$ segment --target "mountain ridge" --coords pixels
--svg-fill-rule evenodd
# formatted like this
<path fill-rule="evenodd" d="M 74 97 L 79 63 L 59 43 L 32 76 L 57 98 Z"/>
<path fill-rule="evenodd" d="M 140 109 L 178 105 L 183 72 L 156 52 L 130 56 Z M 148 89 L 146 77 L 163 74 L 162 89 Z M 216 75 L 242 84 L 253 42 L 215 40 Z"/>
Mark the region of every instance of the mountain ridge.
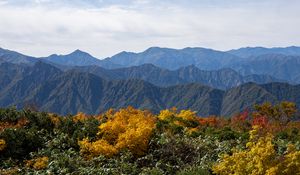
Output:
<path fill-rule="evenodd" d="M 265 83 L 278 81 L 279 82 L 285 82 L 285 81 L 277 79 L 271 76 L 265 75 L 257 75 L 253 74 L 244 76 L 240 74 L 234 70 L 230 68 L 226 68 L 214 71 L 209 71 L 201 70 L 195 66 L 191 65 L 186 67 L 182 67 L 176 70 L 170 70 L 158 67 L 152 64 L 145 64 L 138 66 L 134 66 L 127 68 L 109 69 L 105 69 L 97 66 L 79 67 L 73 68 L 85 72 L 92 73 L 103 78 L 114 79 L 141 79 L 149 82 L 157 86 L 161 86 L 162 87 L 195 82 L 207 85 L 216 88 L 222 89 L 226 89 L 248 82 L 255 82 L 261 84 Z"/>
<path fill-rule="evenodd" d="M 41 60 L 45 60 L 54 63 L 69 66 L 81 66 L 96 65 L 109 68 L 118 67 L 117 64 L 111 63 L 110 61 L 106 60 L 101 60 L 95 57 L 94 57 L 88 53 L 78 49 L 66 55 L 61 55 L 53 54 L 47 57 L 38 58 Z"/>
<path fill-rule="evenodd" d="M 0 106 L 5 107 L 15 105 L 19 108 L 23 107 L 27 104 L 36 104 L 40 110 L 57 113 L 65 115 L 71 113 L 84 112 L 90 114 L 102 112 L 110 108 L 120 108 L 130 106 L 142 109 L 148 109 L 154 112 L 158 112 L 163 109 L 167 108 L 176 107 L 179 109 L 190 109 L 195 111 L 202 116 L 212 115 L 229 116 L 233 115 L 252 106 L 253 104 L 268 101 L 275 103 L 284 100 L 293 101 L 300 107 L 300 85 L 290 85 L 286 83 L 272 83 L 261 85 L 253 83 L 247 83 L 230 89 L 226 91 L 195 83 L 179 85 L 167 87 L 159 87 L 145 81 L 136 79 L 122 80 L 106 80 L 93 74 L 76 70 L 72 70 L 64 72 L 49 64 L 40 62 L 33 66 L 29 66 L 23 69 L 21 78 L 17 76 L 12 78 L 12 84 L 0 90 Z M 50 74 L 44 74 L 48 72 L 53 72 Z M 10 70 L 14 71 L 13 66 Z"/>
<path fill-rule="evenodd" d="M 289 55 L 293 56 L 300 55 L 300 47 L 294 46 L 290 46 L 286 47 L 273 47 L 269 48 L 263 47 L 245 47 L 237 49 L 233 49 L 225 52 L 233 54 L 237 56 L 246 58 L 249 57 L 262 55 L 267 54 L 278 54 Z"/>
<path fill-rule="evenodd" d="M 122 52 L 111 57 L 101 60 L 98 59 L 85 52 L 78 50 L 66 55 L 50 55 L 49 57 L 39 58 L 31 57 L 12 51 L 2 49 L 0 52 L 0 62 L 9 62 L 23 64 L 33 64 L 38 61 L 42 61 L 56 66 L 62 69 L 70 69 L 75 66 L 91 66 L 96 65 L 108 69 L 127 68 L 125 67 L 139 66 L 145 64 L 152 64 L 161 68 L 172 70 L 176 70 L 190 65 L 194 65 L 202 70 L 207 70 L 211 71 L 226 68 L 230 68 L 236 71 L 243 76 L 247 76 L 251 74 L 262 74 L 272 76 L 277 79 L 286 81 L 293 84 L 300 83 L 300 72 L 298 68 L 300 67 L 300 47 L 292 46 L 291 47 L 281 48 L 268 48 L 258 47 L 250 48 L 250 47 L 227 51 L 221 51 L 205 48 L 196 47 L 192 48 L 190 47 L 179 49 L 153 47 L 149 48 L 142 52 L 137 53 L 129 52 Z M 244 57 L 240 55 L 243 54 L 247 55 L 250 57 Z M 252 52 L 256 53 L 256 55 L 250 54 Z"/>

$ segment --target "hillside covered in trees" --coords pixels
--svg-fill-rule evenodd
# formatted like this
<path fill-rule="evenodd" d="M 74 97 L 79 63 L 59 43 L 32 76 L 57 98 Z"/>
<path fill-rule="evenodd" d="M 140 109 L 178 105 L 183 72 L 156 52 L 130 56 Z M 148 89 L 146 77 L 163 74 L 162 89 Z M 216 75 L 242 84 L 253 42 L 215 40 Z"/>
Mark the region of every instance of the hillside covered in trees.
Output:
<path fill-rule="evenodd" d="M 276 105 L 269 103 L 255 106 L 253 112 L 245 111 L 228 119 L 214 116 L 204 118 L 199 116 L 191 110 L 178 110 L 174 108 L 162 110 L 156 115 L 146 110 L 141 110 L 130 107 L 116 110 L 111 109 L 98 115 L 87 115 L 81 112 L 75 115 L 61 116 L 52 113 L 38 112 L 32 109 L 17 110 L 13 108 L 6 108 L 0 109 L 0 174 L 182 174 L 259 174 L 300 174 L 300 137 L 299 133 L 300 125 L 299 121 L 294 120 L 297 114 L 297 109 L 294 103 L 288 102 L 282 102 Z"/>
<path fill-rule="evenodd" d="M 295 103 L 300 106 L 299 96 L 300 86 L 277 82 L 270 82 L 266 84 L 261 84 L 250 82 L 236 86 L 226 90 L 222 90 L 192 81 L 177 85 L 165 87 L 157 86 L 134 76 L 129 76 L 129 78 L 111 79 L 103 75 L 99 75 L 90 69 L 86 72 L 79 69 L 74 69 L 67 71 L 63 71 L 50 64 L 38 62 L 32 66 L 4 63 L 0 64 L 0 107 L 17 106 L 18 110 L 29 104 L 33 104 L 43 111 L 58 113 L 62 115 L 71 114 L 82 112 L 89 114 L 95 114 L 104 112 L 110 108 L 123 108 L 127 106 L 132 106 L 139 109 L 147 109 L 154 113 L 159 113 L 160 110 L 170 108 L 175 106 L 179 109 L 190 109 L 197 112 L 198 115 L 205 116 L 212 115 L 225 116 L 229 117 L 246 109 L 251 109 L 254 104 L 268 101 L 272 103 L 277 103 L 281 101 L 290 101 Z M 217 78 L 214 82 L 210 78 L 206 81 L 223 84 L 221 80 L 229 81 L 231 75 L 225 76 L 227 73 L 220 73 L 222 78 Z M 167 79 L 174 79 L 169 77 L 164 78 L 159 74 L 150 73 L 145 77 L 161 77 L 165 83 Z M 127 72 L 122 69 L 109 72 L 115 74 L 124 74 Z M 140 70 L 132 74 L 141 75 L 142 68 L 136 68 Z M 202 78 L 198 74 L 192 74 L 192 77 Z M 240 80 L 233 78 L 232 83 Z M 144 67 L 144 72 L 152 72 L 147 70 Z"/>

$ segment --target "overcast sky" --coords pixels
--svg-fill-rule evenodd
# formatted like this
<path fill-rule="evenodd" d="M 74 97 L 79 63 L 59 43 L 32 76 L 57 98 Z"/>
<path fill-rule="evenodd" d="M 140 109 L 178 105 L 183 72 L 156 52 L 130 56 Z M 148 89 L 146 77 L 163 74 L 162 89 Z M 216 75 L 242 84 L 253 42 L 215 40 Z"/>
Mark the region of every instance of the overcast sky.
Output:
<path fill-rule="evenodd" d="M 268 47 L 281 46 L 300 45 L 300 0 L 294 0 L 168 0 L 0 0 L 0 47 L 18 51 L 33 56 L 47 56 L 53 53 L 66 54 L 78 49 L 86 51 L 99 58 L 104 58 L 125 50 L 137 52 L 142 51 L 149 47 L 154 46 L 177 48 L 192 47 L 203 47 L 223 50 L 248 46 L 264 46 Z"/>

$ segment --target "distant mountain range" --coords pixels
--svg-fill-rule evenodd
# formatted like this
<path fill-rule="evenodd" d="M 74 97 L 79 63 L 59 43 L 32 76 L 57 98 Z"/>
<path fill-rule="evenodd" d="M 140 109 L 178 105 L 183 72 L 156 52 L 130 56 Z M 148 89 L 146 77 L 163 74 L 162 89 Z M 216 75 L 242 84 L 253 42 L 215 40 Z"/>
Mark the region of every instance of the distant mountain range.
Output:
<path fill-rule="evenodd" d="M 260 56 L 260 55 L 275 54 L 284 55 L 295 56 L 299 56 L 300 54 L 300 47 L 292 46 L 290 47 L 283 47 L 285 48 L 279 47 L 270 48 L 260 47 L 247 47 L 238 49 L 234 49 L 226 52 L 243 58 L 244 58 Z"/>
<path fill-rule="evenodd" d="M 267 54 L 269 55 L 264 55 L 253 57 L 249 57 L 247 61 L 243 64 L 232 65 L 231 68 L 237 71 L 243 75 L 249 75 L 254 73 L 256 74 L 260 74 L 271 75 L 279 79 L 283 79 L 290 82 L 291 83 L 300 83 L 300 68 L 299 70 L 300 62 L 300 56 L 293 56 L 274 54 Z"/>
<path fill-rule="evenodd" d="M 151 64 L 164 69 L 175 70 L 193 65 L 202 70 L 215 71 L 221 69 L 232 69 L 243 76 L 254 75 L 267 75 L 271 76 L 277 80 L 286 81 L 293 84 L 297 84 L 300 83 L 300 73 L 299 69 L 300 65 L 300 47 L 291 46 L 293 47 L 277 48 L 250 47 L 227 51 L 219 51 L 203 48 L 192 48 L 176 49 L 152 47 L 140 53 L 122 52 L 111 57 L 100 60 L 83 51 L 77 50 L 67 55 L 58 55 L 54 54 L 43 58 L 36 58 L 24 55 L 16 52 L 3 49 L 0 49 L 0 63 L 3 62 L 20 63 L 33 64 L 39 60 L 46 62 L 62 69 L 66 69 L 75 66 L 99 66 L 106 69 L 127 68 L 125 67 L 140 66 L 146 64 Z"/>
<path fill-rule="evenodd" d="M 12 51 L 5 49 L 0 48 L 0 63 L 3 62 L 9 62 L 18 64 L 23 63 L 31 64 L 36 62 L 37 60 L 38 62 L 37 58 L 36 58 L 29 56 L 24 55 L 14 51 Z"/>
<path fill-rule="evenodd" d="M 205 70 L 214 70 L 222 68 L 226 65 L 228 65 L 232 62 L 239 61 L 239 57 L 228 53 L 204 48 L 194 48 L 174 49 L 166 48 L 152 47 L 140 53 L 122 52 L 116 55 L 109 58 L 103 59 L 111 62 L 119 64 L 123 67 L 127 67 L 140 65 L 150 63 L 163 68 L 174 70 L 184 66 L 194 65 L 199 68 Z"/>
<path fill-rule="evenodd" d="M 293 47 L 283 48 L 264 48 L 260 47 L 250 48 L 243 48 L 224 52 L 210 49 L 200 48 L 171 49 L 167 48 L 152 47 L 141 53 L 122 52 L 112 57 L 100 60 L 83 51 L 77 50 L 67 55 L 59 55 L 53 54 L 48 57 L 38 58 L 0 48 L 0 107 L 15 105 L 20 108 L 27 104 L 35 104 L 41 110 L 63 114 L 73 114 L 80 111 L 92 114 L 101 112 L 110 108 L 120 108 L 130 105 L 138 108 L 149 109 L 154 112 L 175 106 L 181 109 L 191 109 L 197 111 L 199 115 L 215 115 L 230 116 L 247 108 L 251 108 L 253 104 L 268 101 L 275 103 L 284 100 L 293 101 L 300 107 L 300 85 L 292 85 L 300 83 L 300 47 Z"/>
<path fill-rule="evenodd" d="M 14 105 L 18 107 L 22 107 L 26 104 L 36 104 L 40 110 L 59 113 L 61 114 L 76 113 L 80 111 L 92 114 L 101 112 L 110 108 L 118 108 L 125 107 L 129 105 L 143 109 L 149 109 L 154 112 L 175 106 L 181 109 L 191 109 L 197 111 L 200 116 L 215 115 L 229 116 L 234 114 L 247 108 L 251 108 L 253 104 L 268 101 L 275 103 L 284 100 L 292 101 L 300 105 L 300 85 L 295 86 L 284 83 L 272 83 L 261 85 L 253 83 L 247 83 L 230 89 L 225 91 L 194 83 L 165 87 L 159 87 L 145 81 L 136 79 L 126 80 L 108 80 L 92 74 L 75 69 L 64 72 L 52 65 L 41 62 L 37 62 L 33 66 L 12 64 L 13 63 L 2 63 L 0 66 L 1 75 L 0 73 L 0 106 L 4 107 Z"/>
<path fill-rule="evenodd" d="M 94 74 L 105 79 L 114 80 L 140 79 L 151 83 L 157 86 L 163 87 L 191 83 L 198 83 L 209 86 L 215 88 L 222 89 L 226 89 L 230 88 L 249 82 L 254 82 L 259 84 L 263 84 L 273 82 L 284 82 L 284 80 L 280 80 L 268 75 L 256 75 L 254 74 L 243 76 L 237 72 L 232 69 L 228 68 L 212 71 L 205 71 L 200 69 L 193 65 L 185 67 L 182 67 L 176 70 L 172 70 L 164 69 L 158 67 L 151 64 L 144 64 L 144 65 L 128 67 L 129 68 L 109 69 L 105 69 L 101 67 L 97 66 L 73 67 L 73 70 L 77 70 Z"/>
<path fill-rule="evenodd" d="M 67 55 L 60 55 L 54 54 L 47 57 L 41 58 L 39 58 L 39 59 L 48 61 L 56 64 L 68 66 L 84 66 L 95 65 L 103 67 L 110 69 L 111 68 L 115 68 L 120 67 L 119 65 L 112 62 L 108 60 L 101 60 L 96 58 L 85 52 L 79 50 L 75 50 L 75 51 Z"/>
<path fill-rule="evenodd" d="M 243 48 L 236 50 L 232 50 L 225 52 L 202 48 L 195 48 L 175 49 L 152 47 L 143 52 L 139 53 L 122 52 L 105 60 L 120 64 L 123 67 L 127 67 L 141 65 L 146 63 L 150 63 L 162 68 L 174 70 L 191 65 L 194 65 L 202 70 L 215 70 L 227 68 L 230 68 L 238 72 L 243 75 L 260 74 L 270 75 L 278 79 L 282 79 L 292 83 L 300 83 L 299 79 L 300 75 L 300 47 L 274 48 L 264 48 L 260 47 L 252 48 Z"/>

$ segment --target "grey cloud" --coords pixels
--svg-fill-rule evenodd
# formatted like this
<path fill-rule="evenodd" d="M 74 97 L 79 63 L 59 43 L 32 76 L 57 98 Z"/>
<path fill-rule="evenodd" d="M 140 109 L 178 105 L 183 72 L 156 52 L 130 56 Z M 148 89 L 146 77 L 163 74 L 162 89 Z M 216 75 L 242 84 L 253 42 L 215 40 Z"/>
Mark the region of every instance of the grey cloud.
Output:
<path fill-rule="evenodd" d="M 190 46 L 210 47 L 223 50 L 238 47 L 252 45 L 276 46 L 299 45 L 300 39 L 296 37 L 300 35 L 299 7 L 300 1 L 290 0 L 275 0 L 255 1 L 234 0 L 229 2 L 221 0 L 168 0 L 164 1 L 148 0 L 87 1 L 73 0 L 52 1 L 48 0 L 5 0 L 0 1 L 0 47 L 5 47 L 33 55 L 44 56 L 53 53 L 66 53 L 78 48 L 89 52 L 101 58 L 114 54 L 123 50 L 134 51 L 140 51 L 152 46 L 174 47 L 178 48 Z"/>

